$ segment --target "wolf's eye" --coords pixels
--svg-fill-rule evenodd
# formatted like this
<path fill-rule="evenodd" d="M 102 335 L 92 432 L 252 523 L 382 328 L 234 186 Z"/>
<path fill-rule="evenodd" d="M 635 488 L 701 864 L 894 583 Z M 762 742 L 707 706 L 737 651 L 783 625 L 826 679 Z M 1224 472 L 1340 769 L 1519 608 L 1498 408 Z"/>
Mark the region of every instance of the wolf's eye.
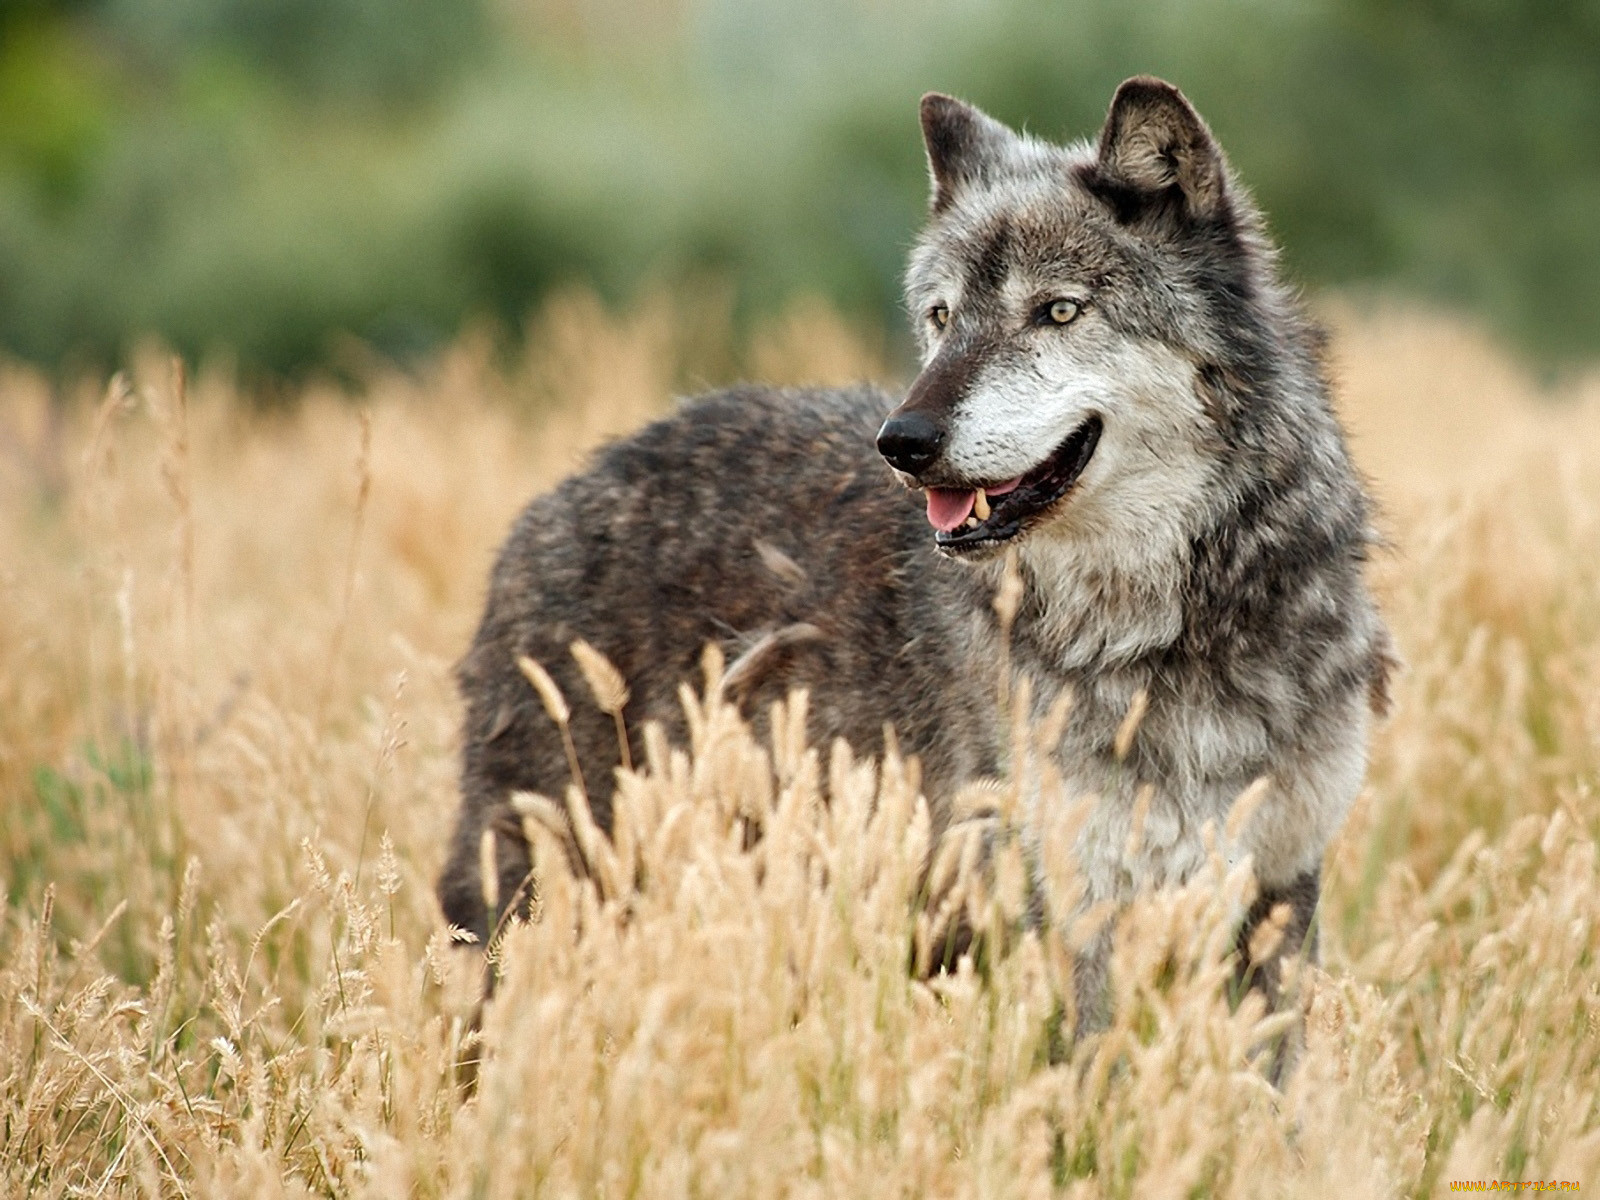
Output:
<path fill-rule="evenodd" d="M 1043 315 L 1049 323 L 1059 326 L 1067 325 L 1080 314 L 1082 305 L 1077 301 L 1066 298 L 1056 298 L 1045 309 Z"/>
<path fill-rule="evenodd" d="M 948 306 L 943 304 L 937 304 L 929 311 L 929 318 L 936 328 L 942 330 L 947 327 L 950 319 L 950 311 Z"/>

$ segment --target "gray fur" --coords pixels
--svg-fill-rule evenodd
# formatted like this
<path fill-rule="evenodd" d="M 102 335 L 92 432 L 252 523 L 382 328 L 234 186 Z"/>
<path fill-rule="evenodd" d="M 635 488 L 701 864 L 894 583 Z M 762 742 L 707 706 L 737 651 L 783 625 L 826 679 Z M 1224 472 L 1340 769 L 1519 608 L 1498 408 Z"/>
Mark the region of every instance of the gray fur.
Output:
<path fill-rule="evenodd" d="M 1272 781 L 1265 801 L 1225 852 L 1252 855 L 1264 896 L 1293 896 L 1298 945 L 1316 898 L 1316 871 L 1363 777 L 1370 709 L 1380 708 L 1390 659 L 1386 634 L 1362 577 L 1371 536 L 1367 501 L 1330 406 L 1320 335 L 1280 280 L 1260 217 L 1202 120 L 1171 85 L 1139 78 L 1120 87 L 1098 142 L 1059 147 L 1017 135 L 956 99 L 928 96 L 921 107 L 934 190 L 929 222 L 912 253 L 906 291 L 925 361 L 901 405 L 877 391 L 730 390 L 700 400 L 615 446 L 522 514 L 495 567 L 482 626 L 458 673 L 464 698 L 463 803 L 440 895 L 450 921 L 485 937 L 491 924 L 478 879 L 478 839 L 491 822 L 499 827 L 500 896 L 512 897 L 527 871 L 527 852 L 506 812 L 514 789 L 561 794 L 568 771 L 557 733 L 514 663 L 520 654 L 540 660 L 571 697 L 585 694 L 567 647 L 582 636 L 613 660 L 632 687 L 631 728 L 653 719 L 683 733 L 677 690 L 711 640 L 737 665 L 740 702 L 755 719 L 791 687 L 810 688 L 813 738 L 845 737 L 862 753 L 878 752 L 888 723 L 903 750 L 920 755 L 937 818 L 962 783 L 998 770 L 1004 737 L 994 703 L 999 634 L 992 604 L 1003 546 L 1016 546 L 1026 589 L 1013 634 L 1013 665 L 1032 677 L 1041 709 L 1066 687 L 1076 696 L 1059 756 L 1070 789 L 1099 799 L 1077 843 L 1091 902 L 1185 880 L 1204 862 L 1204 827 L 1221 831 L 1235 798 L 1263 775 Z M 1021 514 L 1006 542 L 936 540 L 922 511 L 924 486 L 964 491 L 1037 476 L 1089 417 L 1103 423 L 1100 440 L 1060 501 Z M 573 726 L 597 820 L 608 829 L 616 734 L 608 716 L 574 704 Z M 898 479 L 874 450 L 874 434 L 891 410 L 937 432 L 937 457 Z M 1124 759 L 1113 752 L 1117 730 L 1138 694 L 1149 707 Z M 1136 796 L 1154 788 L 1138 848 L 1129 850 Z M 1066 324 L 1040 317 L 1059 298 L 1073 301 Z"/>

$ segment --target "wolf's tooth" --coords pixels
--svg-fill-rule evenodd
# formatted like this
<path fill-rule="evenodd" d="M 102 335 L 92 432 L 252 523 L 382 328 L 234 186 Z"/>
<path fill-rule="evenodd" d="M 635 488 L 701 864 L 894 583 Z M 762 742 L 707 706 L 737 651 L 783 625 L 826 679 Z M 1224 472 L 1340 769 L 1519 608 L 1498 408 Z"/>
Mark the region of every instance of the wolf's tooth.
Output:
<path fill-rule="evenodd" d="M 980 522 L 976 517 L 969 516 L 965 522 L 966 527 L 971 528 L 976 528 Z"/>
<path fill-rule="evenodd" d="M 989 518 L 991 511 L 985 490 L 981 487 L 975 490 L 975 512 L 979 521 L 985 521 Z"/>

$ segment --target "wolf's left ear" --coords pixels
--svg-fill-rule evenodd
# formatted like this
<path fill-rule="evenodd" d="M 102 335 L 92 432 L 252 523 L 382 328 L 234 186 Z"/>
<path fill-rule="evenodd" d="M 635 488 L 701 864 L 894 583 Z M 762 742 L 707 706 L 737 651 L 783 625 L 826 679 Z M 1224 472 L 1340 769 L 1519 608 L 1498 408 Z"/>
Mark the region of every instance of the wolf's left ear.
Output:
<path fill-rule="evenodd" d="M 951 96 L 930 92 L 921 98 L 920 117 L 933 185 L 931 212 L 938 214 L 948 207 L 962 190 L 991 176 L 1003 165 L 1016 136 L 1010 129 L 973 106 Z"/>
<path fill-rule="evenodd" d="M 1128 79 L 1118 87 L 1099 140 L 1097 173 L 1112 189 L 1128 194 L 1127 198 L 1149 200 L 1177 192 L 1190 216 L 1205 221 L 1223 215 L 1227 201 L 1227 176 L 1222 151 L 1203 120 L 1177 87 L 1153 77 L 1141 76 Z"/>

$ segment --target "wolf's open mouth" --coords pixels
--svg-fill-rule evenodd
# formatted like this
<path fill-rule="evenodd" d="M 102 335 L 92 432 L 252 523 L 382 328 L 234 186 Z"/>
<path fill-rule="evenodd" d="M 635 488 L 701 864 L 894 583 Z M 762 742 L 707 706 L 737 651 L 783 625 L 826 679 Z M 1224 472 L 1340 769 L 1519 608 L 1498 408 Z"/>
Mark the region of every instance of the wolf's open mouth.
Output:
<path fill-rule="evenodd" d="M 1019 478 L 972 490 L 928 488 L 928 520 L 936 529 L 935 540 L 940 550 L 963 551 L 1003 543 L 1021 533 L 1027 520 L 1057 502 L 1070 491 L 1092 458 L 1104 425 L 1097 415 L 1079 425 L 1043 464 Z"/>

